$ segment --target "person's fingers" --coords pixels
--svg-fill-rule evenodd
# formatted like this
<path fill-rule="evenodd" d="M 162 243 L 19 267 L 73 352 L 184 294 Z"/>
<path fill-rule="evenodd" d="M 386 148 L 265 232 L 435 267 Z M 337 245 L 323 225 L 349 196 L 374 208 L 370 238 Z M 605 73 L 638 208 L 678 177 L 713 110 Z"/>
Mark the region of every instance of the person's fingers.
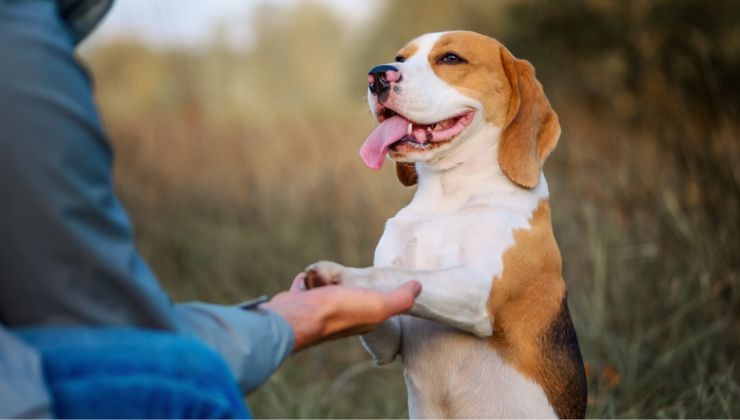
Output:
<path fill-rule="evenodd" d="M 302 272 L 297 274 L 293 281 L 289 290 L 292 292 L 296 292 L 303 291 L 304 289 L 305 272 Z"/>
<path fill-rule="evenodd" d="M 421 283 L 417 281 L 410 281 L 387 293 L 385 297 L 385 305 L 384 310 L 388 313 L 385 315 L 390 316 L 406 312 L 412 307 L 415 299 L 421 293 L 422 287 Z"/>

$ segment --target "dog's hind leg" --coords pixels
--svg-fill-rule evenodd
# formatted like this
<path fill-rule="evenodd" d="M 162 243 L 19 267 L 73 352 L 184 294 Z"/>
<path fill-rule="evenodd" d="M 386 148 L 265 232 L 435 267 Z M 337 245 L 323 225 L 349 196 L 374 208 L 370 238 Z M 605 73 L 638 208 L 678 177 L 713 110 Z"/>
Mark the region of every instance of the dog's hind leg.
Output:
<path fill-rule="evenodd" d="M 402 334 L 400 316 L 394 316 L 375 327 L 373 330 L 361 336 L 361 340 L 363 345 L 373 358 L 378 365 L 382 365 L 392 362 L 401 350 L 401 342 Z"/>

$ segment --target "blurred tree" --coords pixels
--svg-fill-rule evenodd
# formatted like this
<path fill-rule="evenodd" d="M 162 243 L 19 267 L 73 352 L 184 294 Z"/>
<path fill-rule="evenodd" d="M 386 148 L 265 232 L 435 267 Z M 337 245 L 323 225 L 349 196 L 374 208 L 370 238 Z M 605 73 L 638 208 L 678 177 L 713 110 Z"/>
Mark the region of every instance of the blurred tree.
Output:
<path fill-rule="evenodd" d="M 599 98 L 589 104 L 609 104 L 608 98 L 619 94 L 622 90 L 634 96 L 635 101 L 630 117 L 639 119 L 671 116 L 683 120 L 686 105 L 695 116 L 695 121 L 716 124 L 719 116 L 735 113 L 740 109 L 740 78 L 734 77 L 740 69 L 740 8 L 735 0 L 720 0 L 709 2 L 698 0 L 652 0 L 648 1 L 592 0 L 566 0 L 558 2 L 536 2 L 527 0 L 517 3 L 510 10 L 510 18 L 518 24 L 506 35 L 507 43 L 539 58 L 547 68 L 569 69 L 558 73 L 559 82 L 569 81 L 568 86 L 587 97 Z M 602 66 L 597 79 L 590 75 L 599 62 L 608 61 L 611 56 L 617 60 L 609 69 Z M 604 81 L 605 77 L 616 79 L 618 83 Z"/>

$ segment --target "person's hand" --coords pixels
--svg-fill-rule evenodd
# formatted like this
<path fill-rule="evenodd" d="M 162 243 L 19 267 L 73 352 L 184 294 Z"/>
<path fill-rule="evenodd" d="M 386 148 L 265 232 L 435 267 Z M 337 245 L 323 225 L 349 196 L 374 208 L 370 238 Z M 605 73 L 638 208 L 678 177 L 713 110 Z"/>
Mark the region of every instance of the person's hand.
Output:
<path fill-rule="evenodd" d="M 416 281 L 407 282 L 398 288 L 386 293 L 358 287 L 336 285 L 322 287 L 310 290 L 302 290 L 305 273 L 300 273 L 294 280 L 290 290 L 274 296 L 270 302 L 260 305 L 261 308 L 276 312 L 285 318 L 291 325 L 295 333 L 294 352 L 324 340 L 364 333 L 393 315 L 404 313 L 411 308 L 415 299 L 421 291 L 421 284 Z"/>

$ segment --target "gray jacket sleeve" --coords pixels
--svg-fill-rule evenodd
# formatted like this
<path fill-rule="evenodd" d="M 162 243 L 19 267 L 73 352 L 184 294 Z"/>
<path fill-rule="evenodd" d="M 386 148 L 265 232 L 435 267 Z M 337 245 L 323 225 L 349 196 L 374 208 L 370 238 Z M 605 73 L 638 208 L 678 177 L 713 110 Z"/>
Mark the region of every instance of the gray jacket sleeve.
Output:
<path fill-rule="evenodd" d="M 294 337 L 290 325 L 277 314 L 263 311 L 247 311 L 234 307 L 198 303 L 174 305 L 135 248 L 131 225 L 112 188 L 112 152 L 94 105 L 89 77 L 74 56 L 74 37 L 60 18 L 55 0 L 0 1 L 0 128 L 0 310 L 0 323 L 10 328 L 33 325 L 90 325 L 133 326 L 179 332 L 199 337 L 223 355 L 246 393 L 265 380 L 291 351 Z"/>

